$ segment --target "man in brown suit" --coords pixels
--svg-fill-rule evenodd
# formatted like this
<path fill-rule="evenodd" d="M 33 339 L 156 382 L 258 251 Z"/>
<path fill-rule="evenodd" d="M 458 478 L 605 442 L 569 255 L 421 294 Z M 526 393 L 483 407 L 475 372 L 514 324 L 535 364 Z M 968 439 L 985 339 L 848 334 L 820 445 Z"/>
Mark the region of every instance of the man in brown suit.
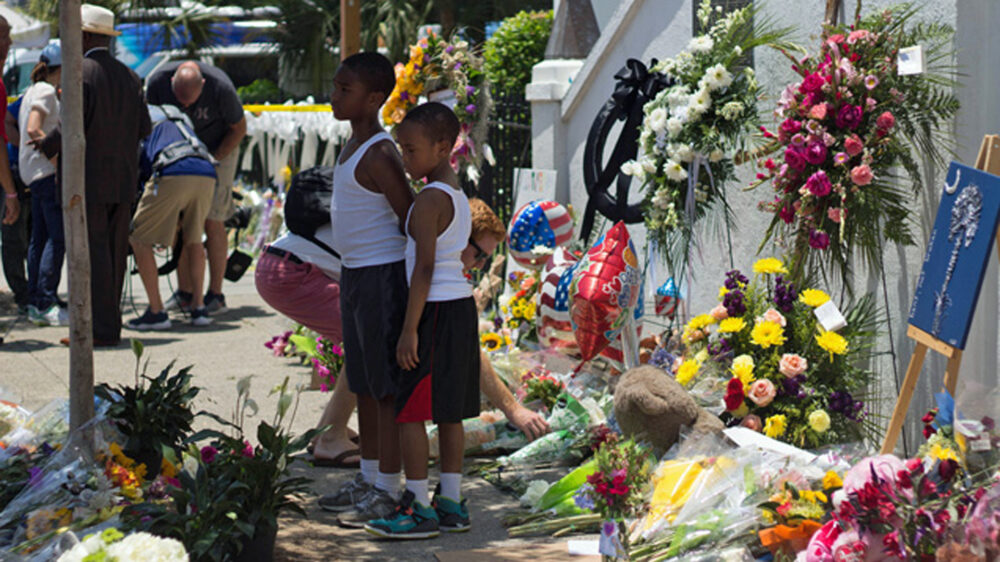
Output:
<path fill-rule="evenodd" d="M 81 7 L 84 58 L 82 67 L 84 112 L 83 116 L 86 144 L 85 163 L 86 167 L 85 182 L 86 208 L 91 266 L 91 294 L 93 313 L 94 346 L 114 346 L 120 343 L 122 326 L 120 305 L 126 267 L 129 229 L 132 205 L 137 195 L 139 142 L 151 133 L 151 125 L 139 77 L 109 52 L 110 37 L 121 33 L 114 30 L 114 15 L 110 10 L 84 3 Z M 61 132 L 57 129 L 40 141 L 40 148 L 49 158 L 60 151 Z"/>

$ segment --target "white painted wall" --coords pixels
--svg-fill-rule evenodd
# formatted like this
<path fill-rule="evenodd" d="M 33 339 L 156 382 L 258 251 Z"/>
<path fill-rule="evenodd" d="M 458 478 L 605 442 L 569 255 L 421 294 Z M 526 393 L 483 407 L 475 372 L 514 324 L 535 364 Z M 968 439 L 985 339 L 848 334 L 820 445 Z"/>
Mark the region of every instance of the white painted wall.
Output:
<path fill-rule="evenodd" d="M 613 75 L 632 57 L 643 61 L 674 56 L 691 38 L 693 0 L 622 0 L 607 23 L 602 22 L 602 36 L 554 111 L 555 99 L 538 106 L 545 112 L 534 116 L 533 127 L 540 131 L 559 131 L 536 139 L 533 147 L 534 167 L 558 169 L 558 199 L 583 213 L 587 199 L 582 177 L 583 148 L 594 117 L 609 98 L 614 85 Z M 966 75 L 959 93 L 963 108 L 954 125 L 959 160 L 973 163 L 982 135 L 1000 132 L 1000 106 L 996 93 L 1000 88 L 1000 72 L 990 58 L 1000 45 L 1000 3 L 982 0 L 942 0 L 924 3 L 921 19 L 955 25 L 957 61 Z M 905 335 L 906 316 L 925 248 L 887 248 L 884 262 L 887 299 L 893 334 L 892 346 L 887 334 L 879 340 L 879 350 L 895 348 L 897 376 L 902 377 L 912 347 Z M 986 282 L 960 377 L 960 392 L 964 382 L 976 381 L 991 387 L 997 385 L 998 341 L 998 287 L 995 263 Z M 734 266 L 748 270 L 755 258 L 770 216 L 756 210 L 757 201 L 766 198 L 768 193 L 742 192 L 754 172 L 747 167 L 742 170 L 743 182 L 730 186 L 730 201 L 739 216 L 739 230 L 732 233 Z M 726 244 L 710 233 L 703 233 L 689 300 L 693 311 L 704 311 L 714 305 L 719 283 L 731 264 Z M 792 39 L 814 51 L 826 2 L 822 0 L 770 0 L 758 3 L 765 17 L 797 29 Z M 796 78 L 785 58 L 774 50 L 760 49 L 754 54 L 758 79 L 771 98 L 760 105 L 765 124 L 772 122 L 773 101 L 784 86 Z M 910 411 L 908 435 L 911 447 L 917 440 L 919 416 L 932 405 L 932 395 L 940 386 L 945 362 L 933 357 L 927 362 Z M 915 220 L 914 230 L 921 242 L 925 242 L 936 211 L 941 170 L 928 169 L 928 187 L 914 200 Z M 888 356 L 877 362 L 885 401 L 879 413 L 889 416 L 896 395 L 893 362 Z M 855 290 L 875 292 L 884 308 L 880 272 L 856 271 Z M 895 0 L 865 0 L 865 11 L 896 4 Z M 638 246 L 645 244 L 642 225 L 629 226 Z M 846 2 L 846 17 L 853 18 L 854 2 Z"/>

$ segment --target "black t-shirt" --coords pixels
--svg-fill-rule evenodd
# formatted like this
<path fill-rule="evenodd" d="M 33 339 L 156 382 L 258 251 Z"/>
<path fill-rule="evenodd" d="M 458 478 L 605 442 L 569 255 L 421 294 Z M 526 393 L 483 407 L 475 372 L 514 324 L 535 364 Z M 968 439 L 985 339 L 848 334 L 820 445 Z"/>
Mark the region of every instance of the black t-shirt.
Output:
<path fill-rule="evenodd" d="M 189 116 L 195 127 L 195 133 L 211 151 L 215 151 L 232 125 L 239 122 L 244 116 L 242 105 L 232 81 L 223 71 L 215 67 L 201 62 L 197 62 L 205 81 L 201 95 L 195 103 L 182 110 Z M 181 107 L 171 88 L 171 79 L 176 70 L 184 61 L 175 61 L 165 65 L 147 79 L 147 100 L 149 104 L 160 105 L 168 104 Z"/>

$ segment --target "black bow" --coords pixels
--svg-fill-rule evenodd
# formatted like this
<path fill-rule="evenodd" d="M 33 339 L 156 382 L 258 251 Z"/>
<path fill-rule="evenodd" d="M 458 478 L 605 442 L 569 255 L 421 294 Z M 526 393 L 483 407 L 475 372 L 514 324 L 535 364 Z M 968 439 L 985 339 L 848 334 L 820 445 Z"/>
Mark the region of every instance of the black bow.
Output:
<path fill-rule="evenodd" d="M 657 72 L 650 72 L 643 62 L 636 59 L 628 59 L 625 66 L 615 75 L 617 82 L 612 98 L 617 106 L 623 110 L 622 117 L 627 116 L 638 103 L 640 107 L 652 99 L 660 91 L 669 85 L 669 80 L 664 74 Z M 657 59 L 652 59 L 649 68 L 654 67 L 657 63 Z"/>

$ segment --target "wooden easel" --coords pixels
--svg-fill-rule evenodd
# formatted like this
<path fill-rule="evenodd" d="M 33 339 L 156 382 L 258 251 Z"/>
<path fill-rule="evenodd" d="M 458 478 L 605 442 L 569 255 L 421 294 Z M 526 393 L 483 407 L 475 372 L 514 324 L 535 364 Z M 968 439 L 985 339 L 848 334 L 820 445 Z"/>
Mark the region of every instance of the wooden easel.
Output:
<path fill-rule="evenodd" d="M 938 339 L 913 325 L 908 325 L 907 335 L 917 343 L 908 366 L 903 384 L 899 394 L 881 451 L 882 454 L 890 454 L 894 451 L 897 440 L 902 428 L 928 348 L 948 358 L 944 381 L 945 388 L 954 396 L 963 351 Z M 996 175 L 1000 175 L 1000 135 L 986 135 L 983 140 L 974 168 Z M 996 244 L 999 260 L 1000 258 L 1000 229 L 996 234 Z"/>

